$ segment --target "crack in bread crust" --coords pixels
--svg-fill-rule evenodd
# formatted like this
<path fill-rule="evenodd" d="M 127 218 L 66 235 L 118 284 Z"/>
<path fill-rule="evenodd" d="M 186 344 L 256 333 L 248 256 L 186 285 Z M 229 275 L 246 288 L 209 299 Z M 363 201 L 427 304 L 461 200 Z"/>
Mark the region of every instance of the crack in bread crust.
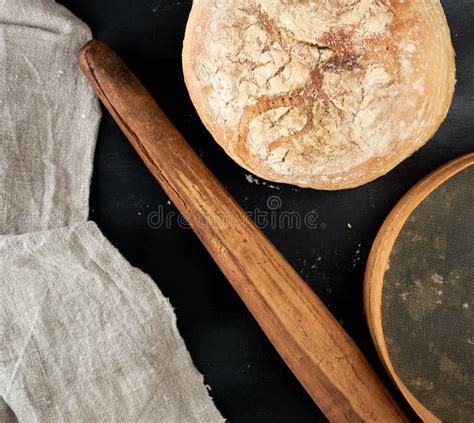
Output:
<path fill-rule="evenodd" d="M 303 128 L 295 131 L 288 135 L 283 135 L 269 143 L 268 148 L 269 152 L 282 146 L 286 143 L 311 131 L 315 125 L 314 103 L 321 100 L 327 102 L 332 102 L 330 98 L 322 89 L 323 76 L 322 71 L 327 72 L 339 73 L 343 71 L 352 71 L 358 66 L 357 62 L 358 56 L 350 48 L 353 31 L 348 33 L 341 31 L 336 34 L 325 33 L 320 43 L 312 43 L 297 41 L 295 35 L 288 30 L 286 38 L 282 37 L 282 29 L 278 27 L 273 19 L 259 7 L 240 9 L 245 13 L 257 16 L 258 21 L 268 34 L 280 44 L 285 51 L 289 50 L 289 44 L 299 42 L 316 47 L 319 51 L 326 50 L 333 54 L 321 63 L 321 53 L 318 64 L 311 71 L 307 82 L 304 86 L 289 93 L 285 93 L 271 97 L 263 96 L 257 99 L 255 104 L 245 107 L 244 112 L 239 124 L 237 151 L 243 157 L 249 157 L 250 153 L 247 147 L 247 140 L 250 122 L 259 116 L 277 108 L 287 107 L 291 108 L 299 106 L 303 107 L 307 120 Z M 278 68 L 272 78 L 282 74 L 288 62 Z M 281 116 L 272 126 L 274 126 L 282 120 Z M 341 111 L 333 104 L 336 110 Z"/>

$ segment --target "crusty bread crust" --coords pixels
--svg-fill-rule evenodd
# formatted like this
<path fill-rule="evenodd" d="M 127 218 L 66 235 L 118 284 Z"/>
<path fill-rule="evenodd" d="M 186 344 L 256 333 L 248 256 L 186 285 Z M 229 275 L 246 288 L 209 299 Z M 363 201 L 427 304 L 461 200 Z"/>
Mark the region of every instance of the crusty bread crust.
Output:
<path fill-rule="evenodd" d="M 382 176 L 422 146 L 432 137 L 446 116 L 453 96 L 455 83 L 455 64 L 449 29 L 439 0 L 329 0 L 321 1 L 283 0 L 195 0 L 187 26 L 183 54 L 184 75 L 191 98 L 202 120 L 215 139 L 236 162 L 256 175 L 272 181 L 328 190 L 356 187 Z"/>

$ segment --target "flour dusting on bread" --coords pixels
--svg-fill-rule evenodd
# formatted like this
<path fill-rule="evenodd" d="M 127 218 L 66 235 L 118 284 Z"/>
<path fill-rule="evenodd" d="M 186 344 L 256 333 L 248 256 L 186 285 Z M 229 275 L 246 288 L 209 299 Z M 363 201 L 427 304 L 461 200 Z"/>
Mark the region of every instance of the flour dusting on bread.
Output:
<path fill-rule="evenodd" d="M 202 118 L 217 140 L 235 160 L 259 176 L 275 181 L 329 189 L 356 185 L 387 171 L 403 158 L 393 159 L 394 154 L 410 154 L 422 145 L 434 131 L 446 114 L 454 86 L 454 65 L 449 63 L 451 39 L 443 39 L 443 32 L 429 26 L 432 19 L 426 19 L 424 9 L 417 7 L 418 1 L 333 0 L 317 1 L 289 0 L 197 0 L 192 29 L 189 25 L 185 44 L 194 57 L 185 59 L 185 75 L 191 95 Z M 438 1 L 427 0 L 434 12 L 444 16 Z M 431 49 L 439 49 L 437 63 L 433 63 Z M 432 72 L 441 72 L 441 77 L 433 77 Z M 430 43 L 438 39 L 442 41 L 437 46 Z M 436 100 L 442 103 L 437 107 L 431 103 Z M 373 166 L 368 172 L 366 164 Z"/>

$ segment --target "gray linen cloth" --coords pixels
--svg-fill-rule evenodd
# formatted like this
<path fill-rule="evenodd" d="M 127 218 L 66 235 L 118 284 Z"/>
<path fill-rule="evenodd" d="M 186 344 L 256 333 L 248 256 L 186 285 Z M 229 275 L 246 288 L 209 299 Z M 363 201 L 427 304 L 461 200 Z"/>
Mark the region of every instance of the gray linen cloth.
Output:
<path fill-rule="evenodd" d="M 51 0 L 0 0 L 0 327 L 0 422 L 219 422 L 224 421 L 207 392 L 201 375 L 195 368 L 177 329 L 174 313 L 168 301 L 148 276 L 131 266 L 105 238 L 93 222 L 87 222 L 89 190 L 93 155 L 100 114 L 96 99 L 76 66 L 76 56 L 79 49 L 91 36 L 89 29 L 64 8 Z"/>

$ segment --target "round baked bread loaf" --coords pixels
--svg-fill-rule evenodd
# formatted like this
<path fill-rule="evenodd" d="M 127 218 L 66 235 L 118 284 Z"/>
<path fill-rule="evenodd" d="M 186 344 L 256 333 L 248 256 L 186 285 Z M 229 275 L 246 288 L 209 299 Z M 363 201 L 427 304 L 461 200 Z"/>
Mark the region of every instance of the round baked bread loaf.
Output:
<path fill-rule="evenodd" d="M 453 96 L 455 81 L 454 52 L 446 19 L 438 0 L 195 0 L 186 31 L 183 55 L 185 80 L 192 100 L 202 120 L 215 139 L 237 163 L 257 175 L 268 180 L 321 189 L 338 189 L 359 186 L 386 173 L 418 149 L 431 138 L 446 116 Z"/>

